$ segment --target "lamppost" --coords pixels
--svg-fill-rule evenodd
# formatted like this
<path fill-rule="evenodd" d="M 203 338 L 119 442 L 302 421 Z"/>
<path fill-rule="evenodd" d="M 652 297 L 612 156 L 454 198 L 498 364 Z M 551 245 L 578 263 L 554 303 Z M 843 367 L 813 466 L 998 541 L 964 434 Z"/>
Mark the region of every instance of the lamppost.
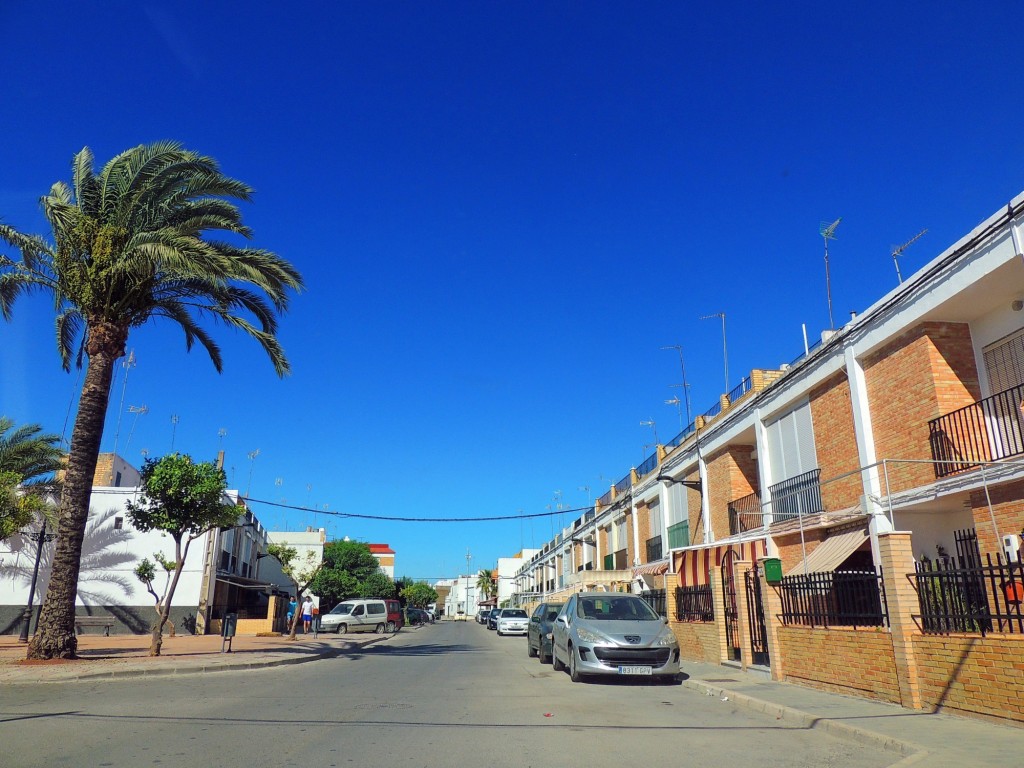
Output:
<path fill-rule="evenodd" d="M 37 542 L 37 549 L 27 604 L 23 614 L 23 620 L 18 642 L 24 643 L 28 642 L 34 597 L 41 558 L 43 543 L 51 541 L 57 538 L 57 534 L 46 532 L 46 522 L 44 518 L 41 530 L 34 533 L 23 533 L 23 535 L 30 540 Z"/>
<path fill-rule="evenodd" d="M 471 576 L 471 563 L 472 557 L 469 548 L 467 548 L 466 560 L 467 562 L 467 577 L 466 582 L 465 605 L 465 610 L 463 616 L 463 621 L 468 620 L 468 616 L 470 608 L 469 605 L 469 584 Z"/>

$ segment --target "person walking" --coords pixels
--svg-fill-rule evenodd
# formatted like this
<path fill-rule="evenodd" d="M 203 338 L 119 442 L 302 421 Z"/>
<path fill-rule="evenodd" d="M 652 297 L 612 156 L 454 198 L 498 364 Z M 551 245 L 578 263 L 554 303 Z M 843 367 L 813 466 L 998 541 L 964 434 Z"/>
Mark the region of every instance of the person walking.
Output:
<path fill-rule="evenodd" d="M 290 601 L 288 605 L 287 616 L 287 632 L 290 633 L 292 626 L 292 622 L 298 608 L 298 604 L 294 595 L 290 597 Z"/>
<path fill-rule="evenodd" d="M 310 633 L 313 610 L 313 602 L 311 596 L 307 595 L 301 607 L 301 613 L 304 626 L 304 633 Z"/>

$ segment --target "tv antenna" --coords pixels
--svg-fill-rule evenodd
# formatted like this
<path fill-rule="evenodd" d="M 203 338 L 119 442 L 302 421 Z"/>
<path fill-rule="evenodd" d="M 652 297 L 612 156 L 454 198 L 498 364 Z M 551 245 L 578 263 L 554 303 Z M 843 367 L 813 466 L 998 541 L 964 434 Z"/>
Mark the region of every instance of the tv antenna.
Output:
<path fill-rule="evenodd" d="M 726 316 L 724 312 L 717 312 L 701 316 L 700 319 L 704 320 L 720 318 L 722 326 L 723 348 L 724 369 L 725 377 L 725 386 L 724 393 L 730 392 L 728 366 L 728 358 L 726 336 Z"/>
<path fill-rule="evenodd" d="M 824 240 L 824 256 L 826 275 L 826 286 L 830 326 L 830 330 L 834 330 L 834 326 L 831 291 L 830 272 L 828 244 L 830 239 L 835 239 L 835 231 L 842 220 L 841 217 L 830 223 L 821 223 L 819 231 Z"/>
<path fill-rule="evenodd" d="M 903 281 L 898 261 L 898 257 L 912 244 L 929 231 L 925 228 L 912 238 L 901 245 L 892 249 L 892 256 L 900 285 Z"/>

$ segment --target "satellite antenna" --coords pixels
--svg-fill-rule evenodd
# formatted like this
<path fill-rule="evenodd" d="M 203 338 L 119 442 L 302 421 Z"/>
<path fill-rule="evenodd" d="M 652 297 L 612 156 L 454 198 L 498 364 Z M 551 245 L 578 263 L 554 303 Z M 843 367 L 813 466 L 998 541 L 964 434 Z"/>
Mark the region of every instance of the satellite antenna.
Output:
<path fill-rule="evenodd" d="M 832 305 L 830 275 L 829 262 L 828 243 L 830 239 L 835 239 L 834 232 L 842 220 L 841 217 L 830 223 L 821 223 L 819 231 L 824 240 L 824 257 L 826 273 L 826 286 L 830 326 L 830 330 L 834 330 L 834 325 Z"/>
<path fill-rule="evenodd" d="M 898 247 L 894 247 L 892 254 L 898 278 L 900 285 L 903 281 L 898 261 L 898 257 L 912 244 L 929 231 L 924 229 L 912 238 Z"/>

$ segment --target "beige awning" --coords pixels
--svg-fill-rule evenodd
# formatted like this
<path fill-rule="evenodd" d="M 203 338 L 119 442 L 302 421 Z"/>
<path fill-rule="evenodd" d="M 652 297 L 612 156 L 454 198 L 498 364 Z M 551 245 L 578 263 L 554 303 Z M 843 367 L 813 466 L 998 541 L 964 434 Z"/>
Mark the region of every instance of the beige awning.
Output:
<path fill-rule="evenodd" d="M 865 529 L 857 529 L 828 537 L 817 546 L 806 558 L 806 569 L 804 562 L 800 562 L 785 575 L 799 575 L 804 573 L 825 572 L 832 572 L 868 540 L 868 535 Z"/>
<path fill-rule="evenodd" d="M 661 575 L 667 572 L 669 564 L 667 559 L 661 560 L 634 567 L 633 572 L 634 578 L 643 575 Z"/>

